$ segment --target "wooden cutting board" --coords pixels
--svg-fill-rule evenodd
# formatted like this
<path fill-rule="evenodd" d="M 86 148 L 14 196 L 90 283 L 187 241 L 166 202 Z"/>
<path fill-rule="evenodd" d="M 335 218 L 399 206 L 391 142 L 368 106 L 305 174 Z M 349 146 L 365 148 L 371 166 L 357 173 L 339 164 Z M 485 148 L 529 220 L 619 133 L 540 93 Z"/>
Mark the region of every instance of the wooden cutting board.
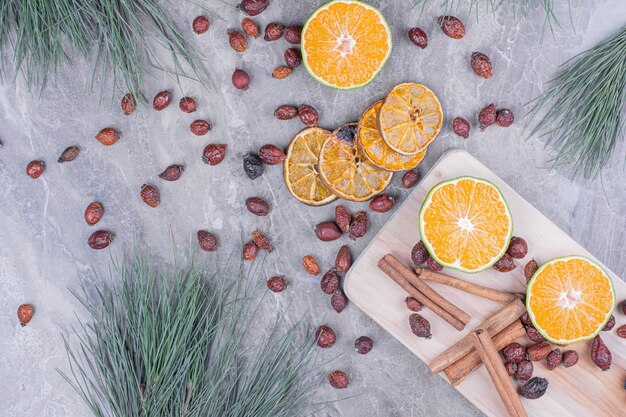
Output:
<path fill-rule="evenodd" d="M 527 258 L 516 260 L 517 268 L 512 272 L 500 273 L 492 269 L 474 275 L 446 269 L 444 273 L 492 288 L 521 293 L 525 291 L 524 265 L 533 257 L 540 263 L 554 258 L 573 254 L 587 256 L 601 264 L 613 279 L 618 302 L 626 299 L 626 284 L 587 251 L 525 200 L 501 179 L 466 151 L 452 151 L 445 154 L 424 178 L 388 223 L 372 241 L 356 261 L 345 279 L 344 288 L 349 299 L 423 361 L 427 363 L 468 333 L 503 306 L 498 304 L 439 284 L 431 283 L 432 287 L 472 316 L 472 320 L 461 333 L 430 311 L 424 310 L 422 314 L 431 322 L 433 337 L 429 340 L 418 338 L 411 333 L 408 322 L 409 311 L 403 302 L 407 294 L 377 267 L 378 259 L 390 252 L 407 265 L 411 265 L 410 250 L 419 239 L 418 213 L 427 192 L 439 182 L 466 175 L 484 178 L 496 184 L 505 196 L 513 215 L 515 227 L 514 234 L 527 240 L 529 248 Z M 529 416 L 541 417 L 626 416 L 626 339 L 621 339 L 614 333 L 617 327 L 626 323 L 626 316 L 616 309 L 617 324 L 613 330 L 600 334 L 612 353 L 613 361 L 610 371 L 603 372 L 593 364 L 590 358 L 591 342 L 583 342 L 564 348 L 577 350 L 581 359 L 576 366 L 569 368 L 560 367 L 552 371 L 547 370 L 544 361 L 535 363 L 534 375 L 549 379 L 549 389 L 542 398 L 535 400 L 522 399 Z M 458 391 L 488 416 L 501 417 L 507 414 L 485 369 L 481 368 L 470 375 L 457 387 Z M 531 341 L 524 336 L 519 343 L 530 345 Z"/>

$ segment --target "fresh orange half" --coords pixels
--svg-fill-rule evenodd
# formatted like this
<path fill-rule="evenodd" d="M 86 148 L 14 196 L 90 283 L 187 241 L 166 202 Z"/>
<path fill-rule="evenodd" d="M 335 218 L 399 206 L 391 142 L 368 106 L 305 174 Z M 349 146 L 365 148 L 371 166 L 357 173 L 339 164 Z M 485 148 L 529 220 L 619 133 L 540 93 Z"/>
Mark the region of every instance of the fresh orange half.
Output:
<path fill-rule="evenodd" d="M 383 140 L 396 152 L 406 155 L 415 155 L 424 151 L 431 142 L 435 140 L 440 130 L 443 120 L 443 114 L 439 100 L 431 90 L 421 84 L 413 83 L 403 83 L 393 88 L 384 101 L 378 114 L 378 125 Z"/>
<path fill-rule="evenodd" d="M 297 199 L 307 204 L 317 206 L 329 203 L 337 198 L 329 188 L 324 183 L 320 177 L 317 168 L 318 159 L 322 145 L 331 134 L 331 132 L 321 128 L 306 128 L 298 133 L 292 140 L 287 151 L 287 156 L 284 162 L 284 179 L 288 189 Z"/>
<path fill-rule="evenodd" d="M 600 332 L 610 318 L 615 304 L 615 295 L 612 280 L 602 268 L 591 260 L 581 256 L 570 256 L 552 260 L 542 265 L 533 276 L 528 285 L 526 301 L 528 314 L 537 330 L 550 342 L 558 344 L 568 344 L 593 338 Z"/>
<path fill-rule="evenodd" d="M 377 115 L 383 101 L 378 101 L 368 108 L 363 114 L 359 122 L 358 139 L 358 143 L 361 150 L 372 163 L 380 168 L 391 171 L 402 171 L 412 169 L 421 163 L 426 153 L 426 150 L 414 156 L 409 156 L 400 154 L 391 149 L 382 139 L 379 132 L 377 122 Z"/>
<path fill-rule="evenodd" d="M 335 0 L 320 7 L 311 15 L 303 27 L 302 36 L 302 55 L 305 68 L 320 83 L 338 89 L 351 89 L 364 86 L 376 77 L 388 59 L 392 48 L 392 37 L 390 29 L 381 13 L 375 8 L 359 1 Z"/>
<path fill-rule="evenodd" d="M 377 167 L 364 158 L 355 141 L 357 133 L 357 123 L 349 123 L 335 130 L 326 140 L 322 146 L 319 158 L 318 166 L 321 177 L 334 194 L 342 198 L 353 201 L 365 201 L 382 192 L 388 185 L 391 180 L 393 173 Z"/>
<path fill-rule="evenodd" d="M 469 273 L 475 273 L 489 268 L 503 256 L 508 247 L 513 229 L 513 223 L 509 208 L 500 190 L 492 183 L 483 179 L 468 177 L 461 177 L 438 184 L 431 189 L 422 206 L 419 216 L 419 222 L 421 237 L 430 255 L 441 265 Z"/>

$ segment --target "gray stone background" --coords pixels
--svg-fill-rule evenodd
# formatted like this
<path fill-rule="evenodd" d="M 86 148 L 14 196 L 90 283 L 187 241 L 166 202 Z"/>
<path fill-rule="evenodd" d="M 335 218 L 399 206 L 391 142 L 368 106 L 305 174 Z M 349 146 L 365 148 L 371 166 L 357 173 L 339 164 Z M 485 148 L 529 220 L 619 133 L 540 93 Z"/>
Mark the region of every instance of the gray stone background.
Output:
<path fill-rule="evenodd" d="M 482 414 L 440 377 L 432 377 L 425 366 L 352 304 L 340 316 L 330 309 L 329 298 L 319 291 L 318 279 L 306 275 L 299 266 L 302 255 L 315 254 L 326 269 L 334 262 L 335 251 L 349 240 L 321 244 L 312 234 L 312 225 L 332 217 L 335 204 L 315 209 L 301 204 L 286 191 L 280 166 L 267 167 L 264 176 L 252 182 L 243 173 L 240 156 L 269 142 L 284 147 L 301 127 L 299 120 L 280 122 L 271 116 L 280 103 L 310 103 L 320 111 L 321 125 L 329 128 L 357 119 L 367 105 L 381 98 L 395 83 L 419 81 L 433 88 L 442 102 L 446 121 L 460 114 L 475 124 L 472 136 L 466 141 L 453 135 L 447 122 L 436 142 L 432 144 L 420 170 L 425 173 L 447 149 L 464 148 L 497 173 L 517 191 L 620 276 L 626 276 L 624 253 L 626 242 L 624 168 L 625 142 L 621 142 L 599 181 L 571 181 L 566 174 L 549 169 L 549 154 L 539 137 L 524 137 L 524 104 L 543 90 L 560 63 L 598 42 L 625 23 L 626 5 L 622 0 L 571 0 L 571 24 L 566 1 L 555 8 L 562 27 L 550 32 L 538 0 L 526 19 L 513 7 L 505 4 L 493 14 L 482 7 L 478 20 L 464 7 L 454 13 L 466 21 L 467 37 L 457 42 L 438 32 L 435 21 L 444 8 L 434 0 L 422 11 L 410 7 L 412 0 L 372 1 L 382 10 L 394 33 L 394 52 L 378 78 L 367 87 L 354 91 L 340 92 L 318 85 L 301 66 L 286 80 L 272 80 L 270 73 L 281 62 L 286 43 L 252 40 L 248 52 L 238 55 L 227 46 L 226 28 L 237 26 L 243 15 L 221 2 L 210 3 L 222 19 L 213 17 L 210 32 L 198 37 L 191 30 L 190 21 L 203 10 L 190 3 L 167 7 L 189 38 L 207 55 L 216 90 L 208 92 L 193 82 L 178 83 L 158 71 L 147 80 L 146 96 L 164 89 L 175 91 L 173 105 L 160 113 L 144 107 L 128 118 L 119 111 L 120 92 L 100 98 L 98 88 L 111 80 L 98 80 L 94 93 L 85 85 L 90 63 L 76 59 L 41 96 L 28 91 L 22 79 L 5 78 L 0 88 L 0 282 L 0 416 L 85 416 L 89 412 L 55 369 L 67 369 L 61 337 L 76 323 L 75 314 L 85 315 L 67 289 L 76 289 L 80 278 L 107 273 L 110 255 L 119 256 L 132 239 L 166 263 L 195 254 L 209 265 L 225 260 L 231 250 L 239 250 L 242 237 L 255 228 L 270 233 L 276 249 L 264 262 L 266 275 L 284 274 L 291 284 L 287 291 L 264 299 L 263 316 L 283 315 L 291 322 L 308 315 L 313 326 L 325 321 L 337 330 L 338 344 L 321 355 L 325 361 L 337 357 L 323 371 L 342 368 L 351 375 L 351 387 L 341 392 L 322 384 L 315 394 L 316 400 L 333 400 L 359 394 L 316 413 L 321 416 L 478 416 Z M 98 227 L 112 230 L 117 236 L 110 251 L 92 251 L 85 242 L 93 229 L 85 225 L 82 212 L 92 200 L 102 201 L 107 212 Z M 289 24 L 301 24 L 322 1 L 274 1 L 268 10 L 255 19 L 262 25 L 274 20 Z M 512 109 L 518 120 L 508 129 L 493 127 L 482 133 L 477 132 L 474 115 L 489 102 Z M 486 81 L 474 75 L 467 62 L 475 49 L 488 54 L 494 62 L 494 77 Z M 215 168 L 201 163 L 202 148 L 209 143 L 229 143 L 227 160 Z M 199 253 L 194 235 L 202 227 L 217 233 L 222 244 L 216 254 Z M 262 196 L 271 202 L 274 211 L 265 219 L 248 214 L 243 203 L 248 196 Z M 145 181 L 158 185 L 163 203 L 156 209 L 148 208 L 138 197 L 140 187 Z M 364 239 L 348 243 L 355 258 L 392 213 L 371 215 L 370 232 Z M 428 48 L 422 51 L 408 42 L 405 31 L 417 24 L 431 36 Z M 234 90 L 229 80 L 235 66 L 245 68 L 253 77 L 249 91 Z M 165 183 L 156 176 L 170 163 L 184 163 L 187 169 L 179 182 Z M 122 132 L 120 143 L 106 149 L 93 138 L 106 125 Z M 194 137 L 188 130 L 189 122 L 204 116 L 213 122 L 214 128 L 206 137 Z M 14 312 L 24 301 L 35 305 L 36 314 L 30 325 L 21 329 Z M 355 337 L 369 335 L 376 341 L 374 350 L 365 356 L 355 354 L 352 347 Z M 26 164 L 33 159 L 43 159 L 49 168 L 39 180 L 25 176 Z M 79 144 L 82 155 L 73 163 L 57 164 L 56 159 L 65 146 Z M 199 111 L 187 116 L 176 105 L 183 93 L 198 99 Z M 409 191 L 402 188 L 397 174 L 388 190 L 401 203 Z M 347 204 L 353 210 L 366 208 L 363 204 Z"/>

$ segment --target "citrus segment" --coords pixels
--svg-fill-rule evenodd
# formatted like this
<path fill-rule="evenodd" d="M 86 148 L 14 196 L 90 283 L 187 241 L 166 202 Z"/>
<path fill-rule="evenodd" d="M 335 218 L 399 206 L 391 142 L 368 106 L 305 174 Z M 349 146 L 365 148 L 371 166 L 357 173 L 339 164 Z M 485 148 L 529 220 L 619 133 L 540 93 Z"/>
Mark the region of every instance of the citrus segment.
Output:
<path fill-rule="evenodd" d="M 303 63 L 310 74 L 320 82 L 328 86 L 340 89 L 358 88 L 367 84 L 374 78 L 382 68 L 390 55 L 392 43 L 390 29 L 381 13 L 372 6 L 356 1 L 336 0 L 323 5 L 315 11 L 304 25 L 302 35 L 302 49 Z"/>
<path fill-rule="evenodd" d="M 333 193 L 342 198 L 353 201 L 365 201 L 382 192 L 390 182 L 393 174 L 377 167 L 372 164 L 363 156 L 355 142 L 357 131 L 357 123 L 350 123 L 337 129 L 326 140 L 322 146 L 318 164 L 320 175 Z"/>
<path fill-rule="evenodd" d="M 443 117 L 441 106 L 437 97 L 431 90 L 421 84 L 411 83 L 403 83 L 393 88 L 381 106 L 378 116 L 378 124 L 382 138 L 393 150 L 405 155 L 414 155 L 424 151 L 429 144 L 436 138 L 442 125 Z"/>
<path fill-rule="evenodd" d="M 529 283 L 527 291 L 527 310 L 534 325 L 541 334 L 549 341 L 559 344 L 568 344 L 595 337 L 602 329 L 611 316 L 615 302 L 615 297 L 612 280 L 601 267 L 589 259 L 579 256 L 570 256 L 549 261 L 538 269 Z"/>
<path fill-rule="evenodd" d="M 470 177 L 460 177 L 455 179 L 438 184 L 431 190 L 422 206 L 419 216 L 421 238 L 431 256 L 441 265 L 470 273 L 478 272 L 489 268 L 503 256 L 507 249 L 513 231 L 513 223 L 507 203 L 498 188 L 486 180 Z"/>
<path fill-rule="evenodd" d="M 426 154 L 426 150 L 414 156 L 409 156 L 400 154 L 391 149 L 383 140 L 380 135 L 377 122 L 377 115 L 383 101 L 378 101 L 364 112 L 359 123 L 358 140 L 360 148 L 368 159 L 375 165 L 383 169 L 391 171 L 402 171 L 411 169 L 420 164 Z"/>
<path fill-rule="evenodd" d="M 330 136 L 331 132 L 320 128 L 306 128 L 297 134 L 292 140 L 287 151 L 287 156 L 284 162 L 284 178 L 288 189 L 297 199 L 307 204 L 316 206 L 326 204 L 336 199 L 336 197 L 332 192 L 323 182 L 319 176 L 317 169 L 318 159 L 321 147 L 325 140 Z"/>

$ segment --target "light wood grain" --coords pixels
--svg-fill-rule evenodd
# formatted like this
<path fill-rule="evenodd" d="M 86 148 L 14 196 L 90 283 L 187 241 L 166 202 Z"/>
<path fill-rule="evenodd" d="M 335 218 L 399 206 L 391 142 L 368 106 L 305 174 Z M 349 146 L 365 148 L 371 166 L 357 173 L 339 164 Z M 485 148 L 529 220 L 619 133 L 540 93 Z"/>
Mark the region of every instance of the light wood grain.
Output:
<path fill-rule="evenodd" d="M 445 155 L 422 180 L 395 215 L 358 258 L 345 279 L 344 288 L 351 301 L 371 317 L 419 358 L 428 363 L 503 307 L 500 304 L 435 283 L 431 285 L 445 297 L 470 314 L 472 319 L 463 332 L 459 332 L 428 310 L 421 312 L 431 323 L 433 336 L 430 340 L 419 339 L 410 332 L 408 320 L 409 312 L 404 304 L 405 292 L 376 267 L 378 260 L 386 254 L 391 253 L 406 264 L 410 265 L 410 251 L 419 238 L 418 213 L 427 192 L 439 182 L 464 175 L 476 176 L 492 181 L 503 193 L 512 211 L 515 227 L 514 234 L 526 238 L 530 249 L 526 258 L 515 261 L 518 267 L 510 273 L 500 273 L 492 269 L 471 275 L 448 269 L 444 273 L 491 288 L 512 293 L 524 293 L 526 284 L 523 270 L 524 264 L 534 257 L 540 263 L 556 257 L 576 254 L 586 256 L 599 262 L 613 279 L 618 300 L 626 300 L 626 284 L 587 251 L 533 207 L 497 176 L 476 159 L 464 151 L 453 151 Z M 601 335 L 613 354 L 613 365 L 608 372 L 601 372 L 590 360 L 590 342 L 578 343 L 567 348 L 577 350 L 581 358 L 578 364 L 571 368 L 560 367 L 553 371 L 548 371 L 543 361 L 535 363 L 535 375 L 549 378 L 550 386 L 545 396 L 537 400 L 522 400 L 530 417 L 611 417 L 624 416 L 626 408 L 626 393 L 622 387 L 626 378 L 626 342 L 616 336 L 614 330 Z M 493 391 L 486 370 L 482 367 L 469 375 L 456 389 L 489 417 L 506 416 L 506 411 Z M 616 312 L 617 324 L 626 324 L 626 316 Z M 522 338 L 521 343 L 530 344 L 530 340 Z"/>

